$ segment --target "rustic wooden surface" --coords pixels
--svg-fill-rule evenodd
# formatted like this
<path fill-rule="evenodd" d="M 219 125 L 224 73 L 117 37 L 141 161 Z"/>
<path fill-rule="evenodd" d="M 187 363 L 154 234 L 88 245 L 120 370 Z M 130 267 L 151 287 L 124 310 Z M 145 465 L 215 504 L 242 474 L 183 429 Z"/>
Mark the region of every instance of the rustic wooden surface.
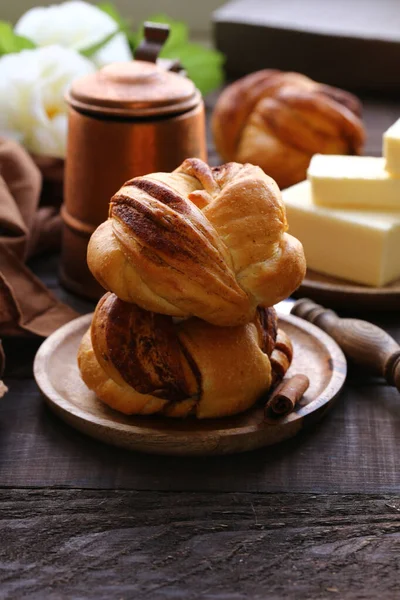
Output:
<path fill-rule="evenodd" d="M 369 374 L 353 369 L 338 403 L 319 426 L 277 446 L 237 456 L 202 458 L 185 458 L 150 456 L 112 448 L 78 433 L 59 420 L 46 408 L 32 377 L 32 359 L 39 344 L 37 340 L 6 340 L 7 365 L 6 382 L 11 391 L 0 403 L 0 600 L 54 600 L 171 598 L 223 600 L 272 599 L 395 599 L 398 595 L 400 560 L 400 394 Z M 379 155 L 382 132 L 400 115 L 400 103 L 373 99 L 366 103 L 365 117 L 370 133 L 366 152 Z M 82 313 L 91 311 L 94 306 L 61 290 L 57 281 L 58 259 L 53 256 L 34 261 L 34 270 L 64 300 Z M 400 320 L 397 312 L 364 314 L 400 341 Z M 354 307 L 346 311 L 348 317 L 362 316 Z M 215 164 L 217 157 L 211 152 L 211 161 Z"/>
<path fill-rule="evenodd" d="M 68 598 L 106 600 L 138 599 L 235 600 L 244 598 L 258 600 L 313 600 L 398 598 L 398 579 L 400 575 L 400 502 L 398 497 L 389 496 L 268 494 L 174 493 L 161 495 L 148 492 L 122 491 L 32 490 L 21 489 L 0 491 L 0 507 L 2 538 L 0 549 L 1 597 L 58 600 Z"/>

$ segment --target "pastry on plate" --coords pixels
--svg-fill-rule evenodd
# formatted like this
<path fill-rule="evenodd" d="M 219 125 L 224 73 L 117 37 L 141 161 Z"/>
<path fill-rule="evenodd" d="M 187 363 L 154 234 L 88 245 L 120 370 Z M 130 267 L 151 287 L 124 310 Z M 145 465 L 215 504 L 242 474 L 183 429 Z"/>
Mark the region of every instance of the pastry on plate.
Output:
<path fill-rule="evenodd" d="M 301 74 L 268 69 L 253 73 L 238 80 L 229 86 L 221 94 L 213 111 L 212 128 L 216 148 L 224 161 L 249 162 L 260 166 L 283 189 L 305 179 L 307 170 L 312 156 L 317 153 L 326 154 L 361 154 L 365 137 L 365 133 L 361 117 L 361 104 L 355 96 L 343 90 L 318 83 Z"/>
<path fill-rule="evenodd" d="M 201 418 L 223 417 L 239 413 L 253 406 L 286 372 L 292 360 L 292 346 L 286 334 L 277 328 L 277 318 L 274 308 L 258 308 L 252 322 L 237 327 L 217 327 L 194 317 L 182 320 L 150 312 L 121 300 L 115 294 L 107 293 L 98 303 L 91 327 L 82 340 L 78 355 L 78 363 L 83 380 L 99 399 L 114 409 L 126 414 L 146 415 L 156 413 L 171 417 L 184 417 L 191 415 Z"/>
<path fill-rule="evenodd" d="M 305 260 L 301 243 L 289 234 L 285 210 L 277 184 L 258 167 L 248 164 L 229 163 L 213 169 L 199 159 L 188 159 L 172 173 L 155 173 L 127 181 L 110 201 L 109 219 L 92 234 L 88 249 L 88 265 L 93 274 L 106 290 L 113 292 L 122 300 L 136 304 L 145 310 L 181 318 L 197 317 L 217 326 L 238 326 L 253 321 L 258 306 L 269 307 L 287 297 L 300 285 L 305 273 Z"/>

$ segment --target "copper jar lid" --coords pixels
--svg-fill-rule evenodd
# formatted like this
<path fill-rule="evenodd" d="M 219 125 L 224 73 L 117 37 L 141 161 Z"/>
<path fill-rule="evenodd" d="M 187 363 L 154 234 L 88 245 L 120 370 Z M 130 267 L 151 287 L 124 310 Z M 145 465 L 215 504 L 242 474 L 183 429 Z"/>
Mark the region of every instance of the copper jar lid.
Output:
<path fill-rule="evenodd" d="M 135 118 L 168 115 L 185 112 L 198 105 L 201 99 L 201 95 L 191 80 L 171 71 L 164 69 L 162 65 L 140 60 L 134 60 L 130 62 L 110 64 L 99 71 L 77 80 L 72 86 L 67 98 L 68 102 L 78 111 L 98 115 Z"/>

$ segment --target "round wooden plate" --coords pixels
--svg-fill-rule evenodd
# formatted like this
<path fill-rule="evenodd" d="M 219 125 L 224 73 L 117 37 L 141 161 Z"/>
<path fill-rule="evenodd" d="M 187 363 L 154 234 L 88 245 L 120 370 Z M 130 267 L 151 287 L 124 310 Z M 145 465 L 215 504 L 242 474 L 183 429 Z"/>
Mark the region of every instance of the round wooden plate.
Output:
<path fill-rule="evenodd" d="M 294 436 L 306 425 L 321 417 L 333 402 L 344 384 L 347 369 L 346 360 L 341 350 L 329 336 L 313 325 L 294 316 L 280 316 L 280 325 L 291 338 L 294 348 L 294 358 L 288 376 L 298 373 L 307 374 L 311 383 L 309 388 L 296 411 L 275 424 L 265 423 L 263 419 L 263 406 L 257 406 L 238 416 L 200 421 L 193 418 L 181 420 L 155 416 L 150 417 L 126 416 L 110 409 L 96 398 L 95 394 L 89 390 L 80 378 L 76 357 L 80 340 L 90 324 L 92 315 L 85 315 L 67 324 L 55 332 L 41 345 L 35 358 L 34 372 L 37 383 L 51 409 L 66 422 L 82 432 L 105 442 L 126 448 L 157 454 L 182 455 L 211 455 L 241 452 L 273 444 Z"/>
<path fill-rule="evenodd" d="M 332 308 L 348 308 L 357 307 L 358 310 L 362 309 L 374 311 L 391 310 L 396 310 L 400 309 L 400 279 L 383 287 L 371 287 L 350 283 L 345 281 L 308 270 L 305 278 L 301 286 L 296 292 L 296 297 L 308 297 L 315 301 Z"/>

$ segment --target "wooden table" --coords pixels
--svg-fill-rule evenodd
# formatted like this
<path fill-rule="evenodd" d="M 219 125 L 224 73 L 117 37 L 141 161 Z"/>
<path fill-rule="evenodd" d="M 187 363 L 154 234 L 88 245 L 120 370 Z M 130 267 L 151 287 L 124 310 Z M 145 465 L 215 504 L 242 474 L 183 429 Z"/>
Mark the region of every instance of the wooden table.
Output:
<path fill-rule="evenodd" d="M 6 382 L 11 392 L 0 402 L 0 599 L 12 599 L 179 599 L 237 600 L 246 598 L 259 599 L 400 598 L 400 397 L 396 391 L 364 373 L 352 371 L 339 403 L 317 428 L 278 446 L 238 456 L 188 459 L 150 456 L 119 450 L 88 438 L 60 422 L 45 406 L 30 372 L 38 340 L 9 340 L 5 343 L 8 361 Z M 365 117 L 370 135 L 366 152 L 380 154 L 381 133 L 399 116 L 400 103 L 368 99 Z M 57 256 L 41 258 L 32 265 L 37 274 L 64 299 L 82 313 L 93 309 L 90 304 L 63 291 L 57 283 Z M 387 313 L 368 317 L 400 340 L 400 316 Z"/>

